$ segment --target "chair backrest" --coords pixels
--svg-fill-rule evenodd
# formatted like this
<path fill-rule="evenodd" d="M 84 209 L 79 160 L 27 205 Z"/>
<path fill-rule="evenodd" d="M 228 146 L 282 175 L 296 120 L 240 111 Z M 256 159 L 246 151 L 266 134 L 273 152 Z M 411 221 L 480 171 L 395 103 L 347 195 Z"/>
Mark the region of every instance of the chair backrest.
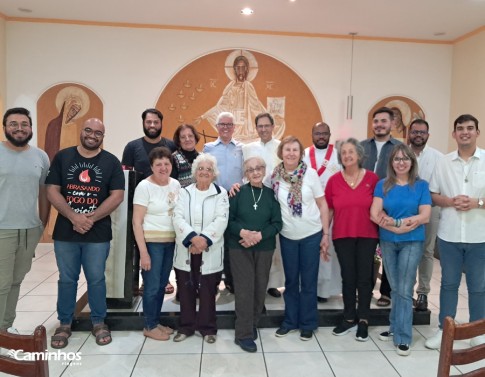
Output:
<path fill-rule="evenodd" d="M 10 350 L 23 350 L 23 352 L 29 352 L 36 353 L 34 357 L 24 357 L 32 360 L 18 360 L 14 357 L 0 356 L 0 371 L 17 376 L 42 377 L 49 377 L 48 361 L 44 359 L 41 355 L 45 355 L 47 348 L 46 328 L 42 325 L 37 327 L 32 335 L 21 335 L 11 334 L 4 331 L 0 332 L 0 347 Z M 12 355 L 13 351 L 8 352 Z"/>
<path fill-rule="evenodd" d="M 451 365 L 461 365 L 468 364 L 485 359 L 485 344 L 465 349 L 453 350 L 453 340 L 463 340 L 468 339 L 485 334 L 485 319 L 480 320 L 460 325 L 455 324 L 454 320 L 450 317 L 446 317 L 443 326 L 443 331 L 437 377 L 449 377 Z M 460 376 L 473 377 L 485 377 L 485 367 L 484 367 L 465 373 Z"/>

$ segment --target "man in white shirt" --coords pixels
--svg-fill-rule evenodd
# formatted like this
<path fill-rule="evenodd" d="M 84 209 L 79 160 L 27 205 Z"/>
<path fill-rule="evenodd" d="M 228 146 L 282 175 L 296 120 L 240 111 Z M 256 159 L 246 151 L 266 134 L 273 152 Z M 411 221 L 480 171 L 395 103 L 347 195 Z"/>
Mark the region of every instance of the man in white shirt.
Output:
<path fill-rule="evenodd" d="M 428 303 L 427 296 L 430 291 L 430 282 L 432 277 L 433 269 L 434 251 L 440 212 L 440 207 L 433 205 L 429 223 L 425 224 L 425 232 L 426 236 L 424 253 L 418 268 L 418 286 L 416 290 L 417 298 L 415 307 L 416 311 L 427 311 L 428 307 Z M 415 154 L 418 162 L 419 176 L 429 183 L 433 172 L 438 161 L 443 157 L 443 153 L 427 145 L 429 134 L 429 125 L 427 121 L 422 119 L 416 119 L 409 125 L 409 145 L 411 149 Z"/>
<path fill-rule="evenodd" d="M 274 169 L 281 161 L 277 156 L 277 149 L 281 141 L 273 138 L 273 131 L 275 126 L 273 117 L 268 113 L 260 113 L 255 118 L 256 131 L 261 140 L 244 145 L 242 150 L 244 160 L 256 156 L 263 158 L 266 164 L 266 175 L 270 177 Z M 277 236 L 277 245 L 273 257 L 267 289 L 268 294 L 276 298 L 281 297 L 281 292 L 276 288 L 284 286 L 284 273 L 281 258 L 281 253 L 279 243 L 279 239 Z"/>
<path fill-rule="evenodd" d="M 318 122 L 312 128 L 312 137 L 313 145 L 305 149 L 303 160 L 310 167 L 317 171 L 324 191 L 328 180 L 332 175 L 341 170 L 337 157 L 337 151 L 332 144 L 329 144 L 331 134 L 329 125 L 323 122 Z M 320 259 L 317 294 L 319 302 L 326 302 L 328 298 L 333 295 L 337 295 L 341 293 L 341 281 L 340 266 L 331 241 L 328 251 L 331 260 L 327 262 Z"/>
<path fill-rule="evenodd" d="M 472 115 L 466 114 L 458 117 L 455 121 L 452 136 L 456 141 L 458 149 L 446 155 L 439 161 L 431 178 L 430 187 L 433 203 L 441 207 L 441 214 L 438 230 L 438 242 L 442 272 L 440 294 L 439 331 L 425 342 L 426 347 L 432 349 L 438 349 L 441 344 L 443 320 L 447 315 L 455 319 L 458 299 L 458 292 L 463 270 L 465 273 L 468 295 L 469 322 L 485 318 L 485 232 L 483 231 L 485 222 L 485 208 L 484 204 L 485 190 L 485 150 L 477 148 L 477 139 L 480 134 L 478 127 L 478 120 Z M 471 347 L 485 343 L 485 334 L 471 339 Z"/>

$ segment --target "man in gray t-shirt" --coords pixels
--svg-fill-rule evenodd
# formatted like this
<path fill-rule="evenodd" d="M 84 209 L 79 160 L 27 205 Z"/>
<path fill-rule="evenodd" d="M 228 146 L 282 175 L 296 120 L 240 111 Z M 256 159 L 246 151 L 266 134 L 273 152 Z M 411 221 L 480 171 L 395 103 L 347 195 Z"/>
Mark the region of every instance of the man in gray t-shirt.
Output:
<path fill-rule="evenodd" d="M 30 270 L 34 252 L 48 219 L 50 204 L 47 199 L 44 183 L 49 167 L 48 155 L 43 151 L 28 144 L 32 137 L 32 122 L 29 111 L 24 108 L 13 108 L 6 111 L 3 120 L 3 130 L 7 141 L 0 142 L 0 295 L 0 330 L 6 330 L 12 333 L 19 333 L 12 326 L 16 316 L 16 308 L 21 284 L 25 276 Z"/>

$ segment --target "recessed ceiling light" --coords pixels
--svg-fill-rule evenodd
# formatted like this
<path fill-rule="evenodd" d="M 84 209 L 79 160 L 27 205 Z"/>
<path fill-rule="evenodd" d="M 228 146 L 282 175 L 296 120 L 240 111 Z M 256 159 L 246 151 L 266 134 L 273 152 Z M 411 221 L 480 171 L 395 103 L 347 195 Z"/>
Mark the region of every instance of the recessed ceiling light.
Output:
<path fill-rule="evenodd" d="M 31 9 L 19 7 L 18 10 L 21 12 L 28 13 L 32 13 L 32 10 Z"/>
<path fill-rule="evenodd" d="M 241 14 L 246 15 L 250 15 L 254 13 L 254 10 L 250 8 L 245 8 L 241 10 Z"/>

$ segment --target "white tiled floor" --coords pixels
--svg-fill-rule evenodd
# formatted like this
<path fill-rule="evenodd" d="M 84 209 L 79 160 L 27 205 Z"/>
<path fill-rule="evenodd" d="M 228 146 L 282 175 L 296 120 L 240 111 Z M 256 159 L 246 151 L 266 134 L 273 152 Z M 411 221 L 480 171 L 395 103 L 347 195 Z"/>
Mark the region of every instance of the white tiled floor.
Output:
<path fill-rule="evenodd" d="M 153 341 L 144 337 L 141 332 L 123 331 L 113 332 L 113 342 L 109 345 L 102 347 L 96 345 L 93 337 L 87 332 L 74 332 L 64 352 L 81 352 L 82 360 L 74 365 L 64 365 L 59 361 L 49 361 L 50 375 L 54 377 L 61 376 L 145 377 L 156 376 L 186 377 L 219 376 L 270 377 L 303 376 L 307 377 L 402 376 L 436 376 L 439 352 L 426 349 L 424 345 L 425 338 L 433 335 L 436 329 L 439 301 L 439 285 L 440 269 L 439 262 L 435 260 L 435 269 L 431 293 L 428 297 L 432 313 L 430 326 L 415 326 L 411 356 L 405 357 L 398 356 L 390 342 L 381 342 L 377 335 L 386 327 L 369 327 L 370 340 L 366 342 L 356 342 L 351 334 L 340 337 L 333 336 L 330 328 L 319 328 L 312 340 L 306 342 L 300 341 L 298 333 L 292 333 L 284 338 L 275 338 L 273 329 L 259 329 L 258 352 L 253 354 L 246 353 L 234 344 L 234 330 L 219 330 L 217 342 L 211 345 L 203 342 L 201 337 L 194 336 L 181 343 Z M 47 328 L 49 340 L 58 324 L 56 317 L 57 271 L 52 244 L 40 244 L 31 270 L 22 284 L 15 326 L 23 333 L 31 333 L 37 325 L 42 324 Z M 462 280 L 456 321 L 468 322 L 467 293 L 465 284 Z M 334 297 L 325 304 L 319 304 L 320 308 L 343 308 L 341 297 Z M 229 295 L 218 299 L 218 309 L 231 309 L 234 303 Z M 283 307 L 283 299 L 268 298 L 267 303 L 272 309 Z M 163 311 L 172 310 L 175 305 L 171 297 L 167 297 Z M 79 295 L 85 291 L 85 279 L 80 279 Z M 460 374 L 460 370 L 454 369 L 453 373 Z"/>

